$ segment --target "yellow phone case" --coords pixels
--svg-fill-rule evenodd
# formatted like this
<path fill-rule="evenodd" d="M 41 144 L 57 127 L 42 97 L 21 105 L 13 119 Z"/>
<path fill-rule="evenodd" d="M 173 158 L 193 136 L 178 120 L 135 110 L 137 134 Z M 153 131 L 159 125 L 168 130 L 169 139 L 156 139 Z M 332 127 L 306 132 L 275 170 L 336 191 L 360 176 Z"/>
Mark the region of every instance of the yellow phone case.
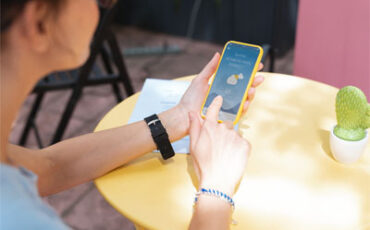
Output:
<path fill-rule="evenodd" d="M 261 60 L 263 54 L 263 50 L 260 46 L 252 44 L 245 43 L 236 41 L 228 41 L 225 45 L 221 56 L 216 69 L 215 74 L 217 73 L 220 64 L 222 59 L 225 52 L 226 47 L 231 43 L 254 47 L 258 48 L 260 51 L 258 56 L 254 67 L 249 81 L 243 97 L 237 114 L 235 119 L 233 122 L 234 125 L 238 122 L 242 113 L 242 111 L 244 103 L 241 103 L 243 102 L 247 99 L 247 95 L 251 85 L 252 85 L 254 78 L 255 75 L 258 69 L 258 66 Z M 214 83 L 214 77 L 207 92 L 207 94 L 205 98 L 200 112 L 202 117 L 205 118 L 205 116 L 202 112 L 210 91 L 212 87 L 213 81 Z M 219 120 L 220 124 L 224 121 Z"/>

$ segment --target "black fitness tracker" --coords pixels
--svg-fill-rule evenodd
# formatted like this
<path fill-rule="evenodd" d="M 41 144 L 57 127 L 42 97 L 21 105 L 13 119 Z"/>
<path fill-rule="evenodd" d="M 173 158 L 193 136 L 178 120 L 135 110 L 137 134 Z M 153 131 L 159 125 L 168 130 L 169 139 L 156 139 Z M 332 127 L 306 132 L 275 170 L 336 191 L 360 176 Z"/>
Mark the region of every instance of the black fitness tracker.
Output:
<path fill-rule="evenodd" d="M 161 122 L 156 114 L 154 114 L 150 116 L 145 118 L 144 119 L 150 129 L 152 137 L 154 141 L 164 160 L 168 159 L 174 156 L 175 154 L 171 144 L 169 140 L 168 135 L 166 131 Z"/>

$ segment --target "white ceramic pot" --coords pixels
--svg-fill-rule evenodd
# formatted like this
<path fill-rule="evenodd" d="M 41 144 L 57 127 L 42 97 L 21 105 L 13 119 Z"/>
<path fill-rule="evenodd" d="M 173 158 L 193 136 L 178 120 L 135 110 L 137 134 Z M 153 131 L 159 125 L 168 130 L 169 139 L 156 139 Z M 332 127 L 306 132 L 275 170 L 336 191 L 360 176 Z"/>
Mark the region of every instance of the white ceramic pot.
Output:
<path fill-rule="evenodd" d="M 356 141 L 349 141 L 341 139 L 334 134 L 334 126 L 331 131 L 330 136 L 330 148 L 333 155 L 335 159 L 339 162 L 348 164 L 351 163 L 356 162 L 361 156 L 364 152 L 367 143 L 369 138 L 369 134 L 366 130 L 366 136 L 362 140 Z"/>

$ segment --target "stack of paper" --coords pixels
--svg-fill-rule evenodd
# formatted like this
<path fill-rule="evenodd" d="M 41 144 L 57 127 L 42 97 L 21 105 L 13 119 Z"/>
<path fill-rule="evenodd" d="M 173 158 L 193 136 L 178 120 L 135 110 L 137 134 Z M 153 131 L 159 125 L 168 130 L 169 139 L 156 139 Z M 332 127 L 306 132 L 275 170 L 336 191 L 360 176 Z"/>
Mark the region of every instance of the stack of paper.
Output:
<path fill-rule="evenodd" d="M 186 90 L 189 86 L 191 82 L 183 81 L 166 80 L 152 79 L 147 79 L 144 84 L 143 88 L 137 102 L 133 112 L 130 118 L 129 123 L 131 123 L 142 120 L 146 117 L 151 115 L 155 113 L 157 114 L 171 108 L 177 104 Z M 189 153 L 189 137 L 187 136 L 180 140 L 172 143 L 173 148 L 176 153 Z"/>

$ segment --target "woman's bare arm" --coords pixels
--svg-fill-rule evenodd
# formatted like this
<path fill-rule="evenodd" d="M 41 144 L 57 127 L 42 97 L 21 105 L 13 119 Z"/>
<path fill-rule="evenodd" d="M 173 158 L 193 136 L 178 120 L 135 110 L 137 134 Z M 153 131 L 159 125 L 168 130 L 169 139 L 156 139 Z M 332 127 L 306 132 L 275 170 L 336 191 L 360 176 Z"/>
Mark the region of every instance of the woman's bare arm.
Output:
<path fill-rule="evenodd" d="M 10 159 L 21 165 L 38 174 L 39 178 L 38 182 L 40 194 L 45 196 L 56 193 L 82 183 L 89 181 L 102 175 L 156 148 L 149 129 L 144 121 L 134 123 L 113 129 L 85 135 L 67 140 L 61 142 L 41 150 L 32 150 L 13 145 L 9 145 L 8 150 Z M 184 136 L 187 132 L 187 119 L 182 116 L 183 113 L 179 107 L 175 107 L 160 114 L 159 117 L 167 131 L 171 141 L 177 140 Z"/>

